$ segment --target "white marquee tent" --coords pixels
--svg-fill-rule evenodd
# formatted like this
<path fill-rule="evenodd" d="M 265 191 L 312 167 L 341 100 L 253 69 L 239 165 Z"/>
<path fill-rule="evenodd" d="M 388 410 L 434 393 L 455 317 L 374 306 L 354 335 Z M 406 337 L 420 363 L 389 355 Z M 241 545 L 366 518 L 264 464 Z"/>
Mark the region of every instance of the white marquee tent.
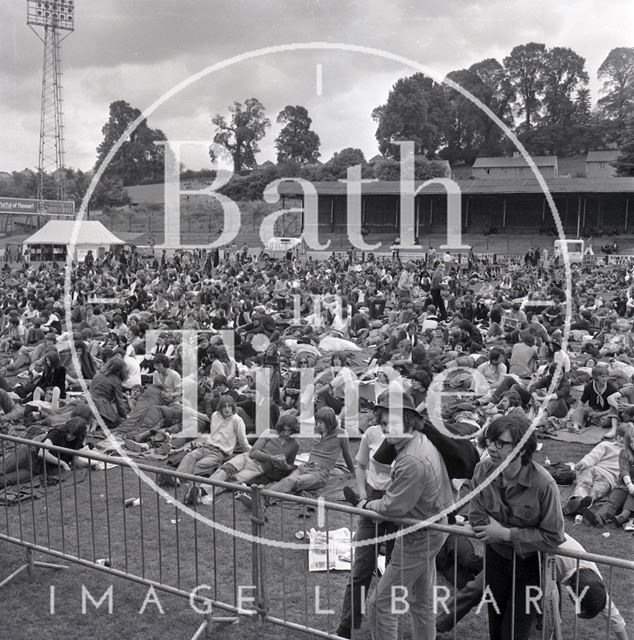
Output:
<path fill-rule="evenodd" d="M 73 242 L 73 260 L 80 262 L 91 249 L 95 257 L 104 252 L 110 250 L 112 246 L 126 244 L 109 231 L 101 222 L 93 221 L 51 220 L 23 242 L 24 252 L 28 253 L 31 261 L 65 261 L 71 244 Z"/>

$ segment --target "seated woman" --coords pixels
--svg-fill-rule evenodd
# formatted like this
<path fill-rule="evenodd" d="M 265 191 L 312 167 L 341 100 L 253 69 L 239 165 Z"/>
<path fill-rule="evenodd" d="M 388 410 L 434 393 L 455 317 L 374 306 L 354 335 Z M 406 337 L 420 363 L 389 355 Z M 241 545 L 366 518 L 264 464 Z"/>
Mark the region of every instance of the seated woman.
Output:
<path fill-rule="evenodd" d="M 82 389 L 79 382 L 79 378 L 90 381 L 94 376 L 96 372 L 96 365 L 93 358 L 88 349 L 86 343 L 81 340 L 75 340 L 74 347 L 76 352 L 79 369 L 78 371 L 75 365 L 75 360 L 70 349 L 64 349 L 60 354 L 60 358 L 67 371 L 66 378 L 70 389 L 78 391 Z"/>
<path fill-rule="evenodd" d="M 32 447 L 28 445 L 19 445 L 15 450 L 11 451 L 5 448 L 6 454 L 0 460 L 0 488 L 30 481 L 32 476 L 42 474 L 46 472 L 51 473 L 58 469 L 62 471 L 69 471 L 71 462 L 76 467 L 88 466 L 89 461 L 66 453 L 58 453 L 42 448 Z M 78 417 L 73 417 L 63 425 L 49 430 L 43 443 L 82 452 L 89 450 L 84 444 L 87 428 L 86 421 Z"/>
<path fill-rule="evenodd" d="M 47 387 L 58 387 L 60 394 L 60 399 L 66 399 L 66 369 L 61 363 L 57 350 L 53 348 L 46 351 L 43 360 L 44 360 L 41 378 L 34 382 L 24 385 L 20 385 L 16 386 L 15 391 L 20 397 L 28 401 L 33 400 L 33 394 L 37 388 L 41 389 L 42 394 Z"/>
<path fill-rule="evenodd" d="M 119 357 L 113 357 L 106 362 L 101 371 L 97 373 L 91 382 L 89 391 L 100 415 L 108 428 L 116 428 L 127 415 L 127 404 L 124 399 L 121 385 L 127 376 L 127 369 L 123 360 Z"/>

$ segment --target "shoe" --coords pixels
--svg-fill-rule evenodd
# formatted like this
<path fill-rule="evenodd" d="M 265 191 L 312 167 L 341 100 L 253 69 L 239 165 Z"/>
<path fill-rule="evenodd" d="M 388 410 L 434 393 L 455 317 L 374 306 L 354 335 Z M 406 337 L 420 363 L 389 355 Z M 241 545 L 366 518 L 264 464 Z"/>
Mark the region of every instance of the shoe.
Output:
<path fill-rule="evenodd" d="M 592 525 L 596 527 L 601 527 L 605 526 L 605 522 L 602 516 L 601 516 L 591 509 L 586 509 L 582 516 L 584 520 L 588 521 Z"/>
<path fill-rule="evenodd" d="M 585 496 L 580 500 L 576 513 L 584 515 L 582 514 L 591 506 L 593 501 L 591 497 L 589 496 Z"/>
<path fill-rule="evenodd" d="M 192 505 L 197 504 L 201 494 L 200 488 L 197 485 L 193 484 L 191 485 L 186 485 L 185 491 L 183 497 L 183 503 L 187 505 Z"/>
<path fill-rule="evenodd" d="M 252 500 L 251 496 L 245 493 L 237 493 L 235 497 L 236 500 L 242 504 L 248 509 L 251 510 L 252 506 Z"/>
<path fill-rule="evenodd" d="M 625 517 L 621 514 L 614 516 L 612 520 L 617 527 L 621 527 L 629 520 L 629 516 L 625 516 Z"/>
<path fill-rule="evenodd" d="M 623 529 L 626 531 L 630 532 L 634 531 L 634 519 L 630 519 L 629 521 L 624 524 Z"/>
<path fill-rule="evenodd" d="M 129 439 L 124 442 L 126 450 L 134 452 L 144 452 L 149 451 L 150 447 L 147 443 L 142 443 Z"/>
<path fill-rule="evenodd" d="M 616 427 L 611 427 L 607 433 L 603 434 L 602 439 L 610 440 L 615 438 L 616 436 Z"/>
<path fill-rule="evenodd" d="M 569 499 L 562 509 L 564 515 L 569 516 L 576 515 L 581 499 L 573 497 Z"/>
<path fill-rule="evenodd" d="M 348 486 L 344 486 L 343 493 L 345 498 L 352 506 L 356 507 L 359 502 L 360 498 L 356 491 L 352 487 Z"/>
<path fill-rule="evenodd" d="M 335 633 L 335 635 L 340 637 L 343 638 L 350 639 L 351 637 L 351 628 L 340 625 L 337 629 Z"/>

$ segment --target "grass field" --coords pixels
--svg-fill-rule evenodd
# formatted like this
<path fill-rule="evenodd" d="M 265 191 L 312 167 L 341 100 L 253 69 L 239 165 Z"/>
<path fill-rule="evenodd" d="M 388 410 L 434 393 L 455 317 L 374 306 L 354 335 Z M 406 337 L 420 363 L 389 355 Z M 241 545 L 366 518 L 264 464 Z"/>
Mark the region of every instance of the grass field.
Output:
<path fill-rule="evenodd" d="M 201 594 L 236 605 L 237 585 L 252 585 L 251 543 L 214 530 L 181 513 L 140 482 L 131 472 L 116 468 L 106 472 L 93 472 L 77 484 L 49 490 L 48 498 L 0 510 L 0 529 L 20 536 L 20 520 L 23 538 L 45 545 L 85 559 L 110 558 L 113 568 L 160 581 L 187 591 L 198 585 L 210 586 Z M 150 602 L 143 613 L 139 613 L 148 594 L 148 587 L 71 563 L 65 572 L 38 568 L 32 578 L 25 573 L 3 588 L 0 599 L 1 637 L 22 640 L 37 635 L 42 640 L 64 637 L 68 640 L 90 637 L 99 640 L 117 638 L 190 638 L 203 619 L 184 598 L 157 592 L 163 614 Z M 265 547 L 265 591 L 270 615 L 329 631 L 335 630 L 348 573 L 307 573 L 307 550 L 284 549 L 276 545 Z M 602 537 L 599 530 L 566 522 L 568 529 L 589 551 L 628 559 L 632 557 L 632 535 L 611 528 L 609 538 Z M 261 624 L 243 617 L 239 624 L 218 630 L 210 637 L 231 640 L 242 638 L 288 639 L 306 636 L 295 630 L 288 630 L 267 622 Z M 196 507 L 202 514 L 242 532 L 251 532 L 250 514 L 228 494 L 223 494 L 214 505 Z M 270 508 L 264 534 L 268 539 L 297 542 L 293 533 L 304 528 L 300 509 L 279 506 Z M 633 598 L 634 577 L 616 569 L 611 576 L 614 599 L 628 623 L 634 621 Z M 588 450 L 586 446 L 546 441 L 538 459 L 576 460 Z M 0 543 L 0 579 L 20 566 L 25 552 L 10 543 Z M 471 614 L 456 628 L 456 638 L 486 638 L 486 616 Z M 86 614 L 82 614 L 82 584 L 97 601 L 112 584 L 113 612 L 109 615 L 104 604 L 98 611 L 88 602 Z M 605 638 L 605 630 L 598 621 L 579 621 L 577 638 Z M 330 529 L 355 525 L 347 514 L 330 514 L 325 524 Z M 564 603 L 565 637 L 571 637 L 574 621 L 570 603 Z M 335 611 L 335 615 L 315 614 L 315 589 L 320 586 L 320 609 Z M 141 496 L 142 507 L 124 508 L 123 498 Z M 318 526 L 315 513 L 306 519 L 306 528 Z M 51 587 L 55 587 L 55 613 L 50 613 Z M 370 634 L 365 627 L 356 637 L 367 640 Z M 405 624 L 404 638 L 409 638 L 409 630 Z M 609 572 L 601 568 L 607 583 Z M 446 633 L 441 638 L 455 637 Z"/>

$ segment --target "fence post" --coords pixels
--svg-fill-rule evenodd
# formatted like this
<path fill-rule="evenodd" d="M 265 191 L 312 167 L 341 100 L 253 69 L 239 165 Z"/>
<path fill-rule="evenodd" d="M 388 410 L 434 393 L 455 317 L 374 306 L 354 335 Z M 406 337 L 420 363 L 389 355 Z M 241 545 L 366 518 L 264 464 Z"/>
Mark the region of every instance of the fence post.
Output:
<path fill-rule="evenodd" d="M 265 506 L 260 486 L 255 485 L 251 487 L 252 495 L 251 513 L 252 533 L 254 540 L 252 544 L 252 573 L 253 585 L 255 588 L 255 606 L 258 616 L 258 620 L 261 625 L 267 613 L 267 604 L 265 588 L 265 551 L 259 539 L 263 537 L 263 532 L 265 521 Z"/>

